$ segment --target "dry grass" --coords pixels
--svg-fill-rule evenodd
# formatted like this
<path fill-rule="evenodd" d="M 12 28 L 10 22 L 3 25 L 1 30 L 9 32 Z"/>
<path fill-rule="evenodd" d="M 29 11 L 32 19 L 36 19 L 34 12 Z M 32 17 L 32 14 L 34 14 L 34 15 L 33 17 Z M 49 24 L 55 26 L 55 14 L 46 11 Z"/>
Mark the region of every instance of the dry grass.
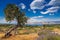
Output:
<path fill-rule="evenodd" d="M 0 39 L 1 40 L 35 40 L 38 36 L 35 32 L 34 34 L 30 34 L 20 35 L 12 35 L 11 37 L 7 38 Z M 0 38 L 3 37 L 4 33 L 3 35 L 1 34 L 0 34 Z"/>
<path fill-rule="evenodd" d="M 53 31 L 58 34 L 60 35 L 60 29 L 56 28 L 54 28 Z"/>
<path fill-rule="evenodd" d="M 35 40 L 38 37 L 38 34 L 37 33 L 23 34 L 22 35 L 12 35 L 11 37 L 8 38 L 3 38 L 3 39 L 1 39 L 4 36 L 4 33 L 0 33 L 0 40 Z M 60 34 L 60 29 L 57 28 L 54 28 L 52 31 L 53 31 L 57 33 Z M 23 32 L 27 32 L 27 30 L 20 30 L 21 33 L 23 33 Z M 34 29 L 33 29 L 34 30 Z M 37 30 L 38 30 L 38 29 Z M 40 29 L 39 29 L 40 30 Z M 29 30 L 28 30 L 29 31 Z M 32 30 L 31 31 L 32 31 Z M 12 33 L 13 34 L 13 33 Z"/>

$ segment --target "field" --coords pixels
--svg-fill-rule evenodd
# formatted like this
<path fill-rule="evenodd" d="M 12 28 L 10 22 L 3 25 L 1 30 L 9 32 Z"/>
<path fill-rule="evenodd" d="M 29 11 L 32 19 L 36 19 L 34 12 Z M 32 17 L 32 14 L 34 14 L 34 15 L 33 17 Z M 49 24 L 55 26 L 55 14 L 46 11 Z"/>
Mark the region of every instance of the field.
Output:
<path fill-rule="evenodd" d="M 3 38 L 6 32 L 12 27 L 14 26 L 8 25 L 0 25 L 0 40 L 60 40 L 60 25 L 51 25 L 39 26 L 28 26 L 21 28 L 20 27 L 17 29 L 11 32 L 12 36 L 5 38 Z"/>

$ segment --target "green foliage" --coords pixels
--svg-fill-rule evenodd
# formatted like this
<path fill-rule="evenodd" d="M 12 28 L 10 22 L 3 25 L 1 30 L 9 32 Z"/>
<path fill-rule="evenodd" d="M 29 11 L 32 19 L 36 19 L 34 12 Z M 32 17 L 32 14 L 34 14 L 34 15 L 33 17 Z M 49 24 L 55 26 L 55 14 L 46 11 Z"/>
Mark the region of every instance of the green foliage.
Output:
<path fill-rule="evenodd" d="M 27 17 L 26 17 L 24 12 L 20 12 L 22 11 L 14 4 L 8 4 L 4 11 L 5 12 L 5 16 L 7 21 L 11 21 L 15 19 L 17 20 L 18 25 L 20 25 L 20 26 L 25 24 L 27 21 Z"/>
<path fill-rule="evenodd" d="M 16 18 L 18 14 L 19 16 L 19 12 L 20 12 L 18 7 L 14 4 L 8 4 L 4 11 L 5 12 L 6 20 L 9 21 L 14 20 L 15 16 Z"/>

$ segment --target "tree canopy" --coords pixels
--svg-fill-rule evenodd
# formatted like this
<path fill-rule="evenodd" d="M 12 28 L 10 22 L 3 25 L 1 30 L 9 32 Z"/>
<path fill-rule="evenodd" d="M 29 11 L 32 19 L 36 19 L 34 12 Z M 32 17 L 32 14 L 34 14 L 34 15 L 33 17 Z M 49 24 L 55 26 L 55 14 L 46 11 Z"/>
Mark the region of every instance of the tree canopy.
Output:
<path fill-rule="evenodd" d="M 20 25 L 24 25 L 27 21 L 27 17 L 26 17 L 24 12 L 21 12 L 20 8 L 19 8 L 14 4 L 8 4 L 4 11 L 5 13 L 6 22 L 7 21 L 11 21 L 15 19 L 17 20 L 17 24 Z"/>

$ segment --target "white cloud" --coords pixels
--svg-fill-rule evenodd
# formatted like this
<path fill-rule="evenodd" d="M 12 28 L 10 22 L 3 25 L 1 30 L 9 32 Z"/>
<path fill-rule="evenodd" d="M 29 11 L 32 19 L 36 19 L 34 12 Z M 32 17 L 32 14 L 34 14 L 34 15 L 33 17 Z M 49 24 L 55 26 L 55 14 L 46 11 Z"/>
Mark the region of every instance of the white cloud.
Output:
<path fill-rule="evenodd" d="M 32 18 L 30 18 L 29 20 L 28 18 L 27 24 L 37 24 L 41 21 L 40 20 Z"/>
<path fill-rule="evenodd" d="M 34 25 L 45 24 L 49 24 L 47 23 L 52 24 L 53 24 L 55 23 L 51 21 L 60 21 L 60 19 L 56 18 L 58 19 L 53 19 L 47 18 L 43 18 L 43 16 L 33 16 L 35 17 L 30 17 L 32 18 L 28 19 L 27 24 Z M 12 23 L 6 22 L 5 18 L 1 18 L 3 19 L 0 18 L 0 22 L 2 24 L 17 24 L 16 20 L 11 21 L 11 22 Z M 58 22 L 57 23 L 58 25 Z"/>
<path fill-rule="evenodd" d="M 31 2 L 30 7 L 32 10 L 38 9 L 42 9 L 41 10 L 46 6 L 50 6 L 51 4 L 52 7 L 47 9 L 47 11 L 43 12 L 42 10 L 41 12 L 42 14 L 52 13 L 56 13 L 60 7 L 60 0 L 52 0 L 47 4 L 45 1 L 47 0 L 33 0 L 33 2 Z M 36 11 L 32 11 L 35 13 L 36 13 Z M 51 14 L 49 14 L 49 15 L 50 15 Z"/>
<path fill-rule="evenodd" d="M 54 12 L 53 14 L 51 13 L 48 15 L 54 15 Z"/>
<path fill-rule="evenodd" d="M 34 10 L 35 9 L 43 9 L 45 7 L 45 3 L 47 3 L 43 0 L 35 0 L 30 4 L 30 8 Z"/>
<path fill-rule="evenodd" d="M 49 5 L 56 6 L 60 6 L 60 0 L 52 0 L 47 4 Z"/>
<path fill-rule="evenodd" d="M 35 17 L 31 17 L 34 18 L 43 18 L 45 16 L 33 16 Z"/>
<path fill-rule="evenodd" d="M 33 13 L 36 13 L 35 9 L 34 11 L 33 9 Z"/>
<path fill-rule="evenodd" d="M 28 19 L 27 24 L 40 24 L 41 20 L 39 19 L 44 17 L 42 16 L 33 16 L 35 17 L 30 17 L 32 18 Z"/>
<path fill-rule="evenodd" d="M 48 12 L 50 11 L 43 12 L 42 11 L 39 13 L 44 14 L 50 13 Z"/>
<path fill-rule="evenodd" d="M 43 14 L 53 13 L 57 12 L 60 7 L 58 6 L 54 7 L 52 7 L 47 9 L 47 11 L 43 12 L 40 13 Z"/>
<path fill-rule="evenodd" d="M 0 17 L 0 23 L 7 23 L 5 19 L 6 18 L 2 18 L 2 20 Z"/>
<path fill-rule="evenodd" d="M 3 24 L 17 24 L 16 20 L 11 21 L 11 23 L 8 22 L 4 19 L 6 18 L 0 18 L 0 23 Z"/>
<path fill-rule="evenodd" d="M 48 8 L 47 10 L 55 10 L 60 8 L 59 6 L 55 6 L 55 7 Z"/>
<path fill-rule="evenodd" d="M 29 8 L 28 11 L 31 11 Z"/>
<path fill-rule="evenodd" d="M 47 18 L 43 18 L 43 16 L 33 16 L 35 17 L 30 17 L 32 18 L 28 19 L 27 24 L 32 25 L 36 25 L 43 24 L 58 24 L 58 22 L 56 23 L 54 22 L 56 21 L 60 21 L 60 19 L 56 18 L 58 19 L 53 19 Z M 39 17 L 40 17 L 40 18 L 39 19 Z"/>
<path fill-rule="evenodd" d="M 25 4 L 21 3 L 20 2 L 19 7 L 21 7 L 21 9 L 25 9 L 26 8 Z"/>

